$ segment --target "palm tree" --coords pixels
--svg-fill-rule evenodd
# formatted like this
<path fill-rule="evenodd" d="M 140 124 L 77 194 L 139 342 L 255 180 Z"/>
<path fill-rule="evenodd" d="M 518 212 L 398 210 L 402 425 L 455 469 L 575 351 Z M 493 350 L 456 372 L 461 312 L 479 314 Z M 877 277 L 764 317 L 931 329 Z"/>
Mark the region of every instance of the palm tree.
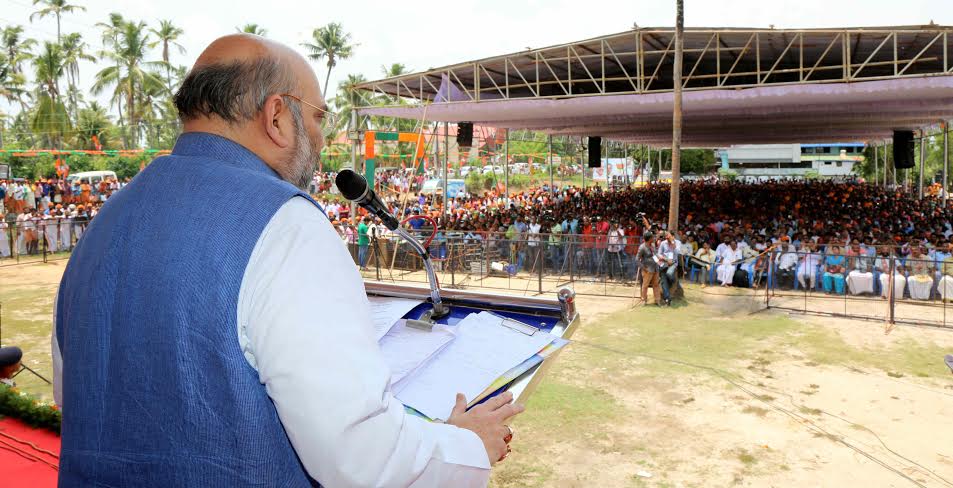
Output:
<path fill-rule="evenodd" d="M 389 66 L 381 66 L 381 71 L 385 78 L 388 78 L 400 76 L 409 73 L 410 70 L 402 63 L 394 63 Z"/>
<path fill-rule="evenodd" d="M 32 55 L 31 51 L 36 44 L 36 40 L 23 37 L 23 27 L 18 25 L 16 26 L 6 26 L 0 33 L 0 42 L 3 50 L 7 56 L 7 61 L 14 73 L 22 73 L 22 63 L 29 60 Z"/>
<path fill-rule="evenodd" d="M 160 44 L 162 45 L 162 59 L 166 66 L 166 78 L 167 86 L 170 92 L 172 91 L 170 55 L 170 46 L 176 47 L 180 54 L 185 54 L 186 50 L 182 45 L 176 42 L 184 33 L 184 30 L 174 25 L 171 20 L 160 20 L 159 29 L 149 29 L 156 36 L 157 40 L 149 45 L 150 48 L 154 48 Z"/>
<path fill-rule="evenodd" d="M 42 19 L 50 15 L 55 15 L 57 24 L 57 43 L 61 43 L 61 15 L 64 13 L 72 13 L 79 10 L 86 11 L 85 7 L 77 5 L 66 4 L 66 0 L 33 0 L 33 5 L 42 5 L 44 7 L 30 15 L 30 19 L 31 23 L 36 17 Z"/>
<path fill-rule="evenodd" d="M 87 52 L 88 45 L 83 41 L 80 33 L 71 33 L 66 35 L 61 43 L 62 52 L 66 66 L 66 72 L 68 84 L 67 97 L 70 104 L 70 112 L 75 115 L 78 106 L 77 87 L 80 78 L 79 73 L 79 63 L 81 60 L 92 61 L 96 61 L 96 58 Z"/>
<path fill-rule="evenodd" d="M 267 30 L 255 23 L 248 23 L 241 27 L 236 27 L 236 31 L 240 33 L 246 33 L 256 35 L 262 37 L 267 37 Z"/>
<path fill-rule="evenodd" d="M 121 100 L 125 103 L 127 120 L 132 128 L 132 145 L 138 147 L 139 122 L 142 114 L 136 108 L 142 94 L 149 90 L 166 90 L 163 79 L 153 71 L 165 67 L 162 61 L 145 61 L 150 41 L 144 22 L 123 22 L 122 27 L 116 38 L 115 51 L 107 53 L 107 57 L 113 60 L 116 64 L 103 69 L 96 75 L 92 90 L 93 94 L 98 95 L 111 86 L 115 86 L 112 99 L 115 102 Z"/>
<path fill-rule="evenodd" d="M 116 12 L 109 13 L 109 22 L 97 22 L 96 26 L 102 29 L 102 44 L 104 49 L 98 53 L 101 58 L 107 58 L 110 51 L 115 52 L 119 44 L 119 36 L 122 31 L 125 20 L 121 14 Z M 122 102 L 121 97 L 112 101 L 117 107 L 119 125 L 123 126 L 124 120 Z M 119 64 L 117 61 L 114 66 L 119 70 Z"/>
<path fill-rule="evenodd" d="M 336 66 L 338 61 L 347 59 L 352 56 L 355 45 L 350 44 L 351 35 L 343 31 L 341 24 L 332 22 L 326 26 L 315 29 L 312 34 L 315 43 L 301 43 L 309 52 L 309 59 L 319 61 L 326 58 L 327 73 L 324 85 L 326 92 L 330 91 L 328 86 L 331 70 Z M 329 93 L 325 93 L 326 98 Z"/>
<path fill-rule="evenodd" d="M 63 77 L 67 69 L 62 49 L 57 43 L 45 42 L 43 49 L 33 60 L 37 90 L 37 102 L 31 123 L 31 129 L 38 134 L 55 148 L 60 146 L 63 136 L 70 129 L 70 121 L 68 113 L 60 95 L 59 79 Z"/>
<path fill-rule="evenodd" d="M 683 37 L 684 11 L 683 0 L 676 0 L 675 52 L 673 73 L 674 85 L 673 125 L 672 162 L 671 170 L 672 174 L 672 179 L 670 191 L 670 203 L 668 223 L 668 230 L 673 233 L 678 230 L 678 222 L 680 199 L 680 170 L 682 127 L 682 68 L 684 35 Z"/>
<path fill-rule="evenodd" d="M 337 95 L 333 98 L 331 102 L 337 115 L 337 127 L 327 128 L 331 136 L 336 134 L 350 123 L 351 113 L 354 108 L 359 105 L 362 100 L 361 94 L 356 86 L 367 81 L 363 75 L 359 74 L 349 74 L 346 79 L 339 82 Z"/>
<path fill-rule="evenodd" d="M 93 137 L 97 138 L 102 148 L 112 148 L 115 144 L 113 139 L 115 128 L 105 108 L 94 101 L 78 111 L 74 137 L 72 143 L 73 147 L 83 149 L 92 150 L 97 149 Z"/>
<path fill-rule="evenodd" d="M 25 92 L 26 79 L 24 75 L 15 71 L 12 64 L 7 56 L 4 52 L 0 52 L 0 98 L 4 98 L 11 103 L 17 101 L 21 102 L 21 108 L 26 109 L 22 105 L 22 96 Z"/>

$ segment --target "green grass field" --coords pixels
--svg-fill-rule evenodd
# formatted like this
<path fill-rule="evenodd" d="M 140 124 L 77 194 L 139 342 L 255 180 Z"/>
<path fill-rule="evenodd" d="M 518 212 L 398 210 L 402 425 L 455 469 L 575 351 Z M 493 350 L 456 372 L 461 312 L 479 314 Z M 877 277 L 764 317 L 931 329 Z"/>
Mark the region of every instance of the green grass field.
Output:
<path fill-rule="evenodd" d="M 953 351 L 953 331 L 902 327 L 886 335 L 880 323 L 798 317 L 759 309 L 756 299 L 737 291 L 688 287 L 687 300 L 671 308 L 634 307 L 631 299 L 578 297 L 582 322 L 572 343 L 563 352 L 527 404 L 527 411 L 512 422 L 517 433 L 512 456 L 494 468 L 491 485 L 497 488 L 567 486 L 908 486 L 895 472 L 863 460 L 849 445 L 862 449 L 902 473 L 912 469 L 931 487 L 938 476 L 953 480 L 953 446 L 922 441 L 934 432 L 953 432 L 953 377 L 942 362 L 942 355 Z M 65 262 L 0 268 L 0 297 L 3 343 L 20 345 L 26 352 L 26 363 L 48 378 L 52 375 L 49 354 L 50 322 L 54 295 Z M 26 372 L 16 379 L 23 390 L 50 400 L 52 388 Z M 921 470 L 903 459 L 913 459 L 930 470 Z M 880 439 L 902 458 L 879 447 Z"/>

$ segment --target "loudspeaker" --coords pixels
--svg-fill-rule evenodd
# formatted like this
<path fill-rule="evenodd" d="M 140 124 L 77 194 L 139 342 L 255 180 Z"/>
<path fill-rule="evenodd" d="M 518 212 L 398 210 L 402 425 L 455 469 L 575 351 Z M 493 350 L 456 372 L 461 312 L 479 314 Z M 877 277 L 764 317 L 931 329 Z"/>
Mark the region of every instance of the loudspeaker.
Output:
<path fill-rule="evenodd" d="M 601 167 L 601 137 L 588 137 L 588 167 L 593 168 Z"/>
<path fill-rule="evenodd" d="M 893 140 L 893 156 L 895 169 L 907 169 L 915 167 L 914 145 L 914 133 L 911 131 L 894 131 Z"/>
<path fill-rule="evenodd" d="M 456 141 L 459 147 L 471 147 L 473 139 L 473 124 L 470 122 L 459 122 L 457 125 L 457 134 Z"/>

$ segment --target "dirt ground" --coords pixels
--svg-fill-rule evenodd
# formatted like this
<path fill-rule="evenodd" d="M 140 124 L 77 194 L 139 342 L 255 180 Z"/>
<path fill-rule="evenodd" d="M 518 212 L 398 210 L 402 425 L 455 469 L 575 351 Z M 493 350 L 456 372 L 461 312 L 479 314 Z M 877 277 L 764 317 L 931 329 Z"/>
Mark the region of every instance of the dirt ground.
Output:
<path fill-rule="evenodd" d="M 953 377 L 942 363 L 942 354 L 953 353 L 953 330 L 900 326 L 885 334 L 883 323 L 807 316 L 762 310 L 764 300 L 737 290 L 689 287 L 684 301 L 671 308 L 637 307 L 633 299 L 580 296 L 578 304 L 583 321 L 575 336 L 529 402 L 527 412 L 512 423 L 517 432 L 510 457 L 494 469 L 491 487 L 688 487 L 729 486 L 778 487 L 826 486 L 903 487 L 908 486 L 953 487 Z M 0 297 L 3 344 L 20 344 L 27 352 L 27 364 L 48 377 L 50 316 L 54 292 L 66 262 L 0 268 Z M 19 377 L 20 387 L 49 399 L 51 389 L 34 377 Z M 488 286 L 509 287 L 511 293 L 533 294 L 534 289 L 501 281 L 487 280 Z M 615 294 L 632 296 L 631 288 L 620 288 Z M 579 291 L 599 285 L 577 284 Z"/>

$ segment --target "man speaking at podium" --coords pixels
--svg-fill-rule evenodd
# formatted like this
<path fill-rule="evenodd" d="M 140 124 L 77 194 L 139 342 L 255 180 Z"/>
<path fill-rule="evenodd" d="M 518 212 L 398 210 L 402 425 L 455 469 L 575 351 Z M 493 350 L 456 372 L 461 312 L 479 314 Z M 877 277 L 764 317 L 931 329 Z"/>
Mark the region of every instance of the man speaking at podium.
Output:
<path fill-rule="evenodd" d="M 199 57 L 174 99 L 185 128 L 170 156 L 158 158 L 103 207 L 74 251 L 63 277 L 55 307 L 53 343 L 57 399 L 63 411 L 60 487 L 309 487 L 319 483 L 324 487 L 378 486 L 461 487 L 486 485 L 491 463 L 505 458 L 512 432 L 504 423 L 522 410 L 507 393 L 467 412 L 461 395 L 447 424 L 429 423 L 408 414 L 389 391 L 389 372 L 373 338 L 369 307 L 360 276 L 322 210 L 302 190 L 310 180 L 323 142 L 321 127 L 329 118 L 316 77 L 304 58 L 285 46 L 251 35 L 230 35 L 214 41 Z M 177 188 L 181 199 L 166 199 L 168 188 Z M 221 195 L 237 195 L 226 203 Z"/>

